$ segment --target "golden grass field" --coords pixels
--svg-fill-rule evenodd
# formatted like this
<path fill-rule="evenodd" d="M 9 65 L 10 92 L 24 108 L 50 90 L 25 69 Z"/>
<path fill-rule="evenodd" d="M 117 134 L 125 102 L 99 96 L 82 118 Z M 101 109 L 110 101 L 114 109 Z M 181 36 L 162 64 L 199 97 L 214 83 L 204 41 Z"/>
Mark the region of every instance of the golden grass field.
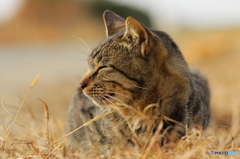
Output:
<path fill-rule="evenodd" d="M 154 148 L 149 152 L 143 150 L 142 154 L 130 158 L 146 158 L 150 159 L 169 158 L 173 159 L 188 158 L 194 159 L 195 158 L 240 158 L 239 155 L 210 155 L 210 150 L 219 151 L 236 151 L 240 154 L 240 128 L 239 124 L 240 110 L 240 40 L 240 35 L 239 31 L 233 31 L 217 32 L 192 33 L 186 33 L 182 35 L 177 35 L 174 37 L 179 45 L 187 60 L 190 64 L 197 67 L 207 76 L 211 90 L 211 104 L 212 114 L 211 123 L 205 132 L 198 130 L 191 131 L 178 142 L 174 149 Z M 66 110 L 75 86 L 77 86 L 77 81 L 60 80 L 46 84 L 42 84 L 33 79 L 33 83 L 29 82 L 29 88 L 27 87 L 22 90 L 16 90 L 19 94 L 19 100 L 17 105 L 12 105 L 5 103 L 5 99 L 1 99 L 1 106 L 0 141 L 0 158 L 9 158 L 30 159 L 35 158 L 39 159 L 44 158 L 68 158 L 85 159 L 84 154 L 81 154 L 80 150 L 70 146 L 65 136 L 65 122 Z M 43 80 L 41 76 L 39 81 Z M 101 158 L 97 155 L 96 158 Z"/>

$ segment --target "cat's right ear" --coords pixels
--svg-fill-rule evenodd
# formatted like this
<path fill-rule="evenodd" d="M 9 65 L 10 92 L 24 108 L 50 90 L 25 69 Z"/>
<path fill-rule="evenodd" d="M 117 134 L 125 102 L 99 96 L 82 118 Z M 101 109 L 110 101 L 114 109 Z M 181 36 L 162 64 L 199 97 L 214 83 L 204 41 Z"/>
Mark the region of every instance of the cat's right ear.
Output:
<path fill-rule="evenodd" d="M 124 29 L 125 29 L 125 20 L 123 18 L 116 14 L 108 10 L 106 10 L 103 14 L 103 18 L 105 27 L 106 29 L 106 34 L 108 37 L 115 34 Z"/>

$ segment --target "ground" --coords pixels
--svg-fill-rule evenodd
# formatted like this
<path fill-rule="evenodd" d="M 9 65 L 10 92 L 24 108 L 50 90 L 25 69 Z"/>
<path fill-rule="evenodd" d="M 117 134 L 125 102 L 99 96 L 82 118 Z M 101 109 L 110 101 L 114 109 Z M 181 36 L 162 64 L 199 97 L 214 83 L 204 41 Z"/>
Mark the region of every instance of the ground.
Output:
<path fill-rule="evenodd" d="M 80 76 L 86 70 L 87 64 L 85 55 L 81 55 L 78 51 L 88 53 L 81 48 L 69 50 L 76 45 L 72 44 L 67 46 L 59 45 L 55 47 L 61 46 L 66 49 L 65 53 L 61 53 L 62 48 L 55 50 L 48 46 L 35 46 L 31 50 L 29 46 L 18 46 L 19 50 L 23 47 L 22 51 L 27 54 L 20 54 L 18 60 L 13 60 L 16 55 L 10 54 L 6 50 L 11 51 L 11 46 L 5 48 L 1 47 L 2 57 L 1 65 L 7 67 L 1 67 L 2 75 L 0 96 L 1 94 L 0 133 L 0 157 L 6 158 L 83 158 L 84 154 L 80 154 L 79 150 L 70 146 L 66 138 L 62 138 L 66 135 L 65 128 L 65 119 L 67 106 L 76 87 Z M 221 33 L 217 32 L 193 33 L 187 33 L 173 36 L 176 40 L 190 65 L 198 68 L 208 79 L 211 90 L 211 105 L 212 115 L 211 122 L 207 130 L 203 132 L 199 130 L 191 131 L 172 149 L 157 148 L 153 147 L 150 152 L 143 150 L 141 158 L 214 158 L 239 157 L 239 155 L 211 155 L 210 151 L 235 151 L 231 153 L 240 153 L 240 129 L 239 124 L 240 100 L 239 96 L 240 92 L 240 46 L 238 41 L 239 37 L 239 31 L 229 31 Z M 40 73 L 40 77 L 37 83 L 35 83 L 24 101 L 24 97 L 38 73 Z M 36 49 L 41 51 L 31 56 L 31 51 Z M 4 59 L 8 55 L 9 63 L 4 65 Z M 16 111 L 21 108 L 16 119 Z M 91 42 L 92 46 L 96 44 Z M 15 120 L 15 124 L 11 123 Z"/>

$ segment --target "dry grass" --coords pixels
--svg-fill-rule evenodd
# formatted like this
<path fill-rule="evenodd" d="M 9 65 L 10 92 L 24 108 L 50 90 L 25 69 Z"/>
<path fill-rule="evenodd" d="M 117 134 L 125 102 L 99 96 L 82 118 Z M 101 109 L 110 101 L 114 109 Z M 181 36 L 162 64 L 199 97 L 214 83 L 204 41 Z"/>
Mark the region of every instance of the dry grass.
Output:
<path fill-rule="evenodd" d="M 146 159 L 171 158 L 175 159 L 184 158 L 239 158 L 239 155 L 235 156 L 217 155 L 213 156 L 209 155 L 211 150 L 220 151 L 236 151 L 240 154 L 240 125 L 239 127 L 240 100 L 239 96 L 240 92 L 240 48 L 237 44 L 234 49 L 220 55 L 213 55 L 205 57 L 197 61 L 192 62 L 205 73 L 209 80 L 211 88 L 212 96 L 211 100 L 212 116 L 211 122 L 208 128 L 205 132 L 198 130 L 189 131 L 187 135 L 183 137 L 175 147 L 161 148 L 154 145 L 150 150 L 143 150 L 143 155 L 138 155 L 131 158 L 148 158 Z M 19 158 L 23 159 L 32 158 L 84 158 L 84 154 L 81 154 L 80 150 L 70 146 L 66 138 L 64 118 L 60 115 L 66 114 L 66 106 L 69 100 L 57 101 L 58 107 L 55 106 L 53 102 L 56 97 L 52 95 L 53 101 L 49 100 L 50 96 L 46 91 L 40 92 L 47 95 L 42 97 L 48 100 L 37 100 L 39 107 L 37 108 L 36 103 L 29 103 L 22 97 L 22 104 L 18 107 L 20 114 L 13 113 L 9 111 L 9 107 L 2 98 L 1 105 L 7 110 L 0 114 L 5 119 L 0 125 L 0 158 Z M 67 89 L 68 83 L 64 87 L 61 83 L 62 88 L 54 89 L 49 88 L 49 90 L 55 90 L 51 94 L 59 94 L 60 91 L 65 96 L 63 92 Z M 32 89 L 28 98 L 39 98 L 39 93 L 32 95 L 34 89 L 41 89 L 37 87 Z M 71 93 L 68 93 L 69 98 Z M 32 110 L 37 109 L 37 112 Z M 205 41 L 200 44 L 203 45 Z M 221 42 L 219 45 L 223 45 Z"/>

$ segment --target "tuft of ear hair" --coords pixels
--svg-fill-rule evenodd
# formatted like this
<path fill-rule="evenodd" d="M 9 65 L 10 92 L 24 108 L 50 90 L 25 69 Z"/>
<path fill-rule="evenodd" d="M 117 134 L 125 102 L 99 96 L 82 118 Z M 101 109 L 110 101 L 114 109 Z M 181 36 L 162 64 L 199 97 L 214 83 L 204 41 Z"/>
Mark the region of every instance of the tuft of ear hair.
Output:
<path fill-rule="evenodd" d="M 126 30 L 123 38 L 126 38 L 130 36 L 133 38 L 131 39 L 136 39 L 141 48 L 141 52 L 144 56 L 148 54 L 150 50 L 152 44 L 151 39 L 153 35 L 152 34 L 148 29 L 141 25 L 138 21 L 131 17 L 127 17 L 126 22 Z"/>
<path fill-rule="evenodd" d="M 116 14 L 108 10 L 106 10 L 103 14 L 104 25 L 105 25 L 106 30 L 106 34 L 108 37 L 117 33 L 124 29 L 125 29 L 125 20 L 123 18 Z"/>

